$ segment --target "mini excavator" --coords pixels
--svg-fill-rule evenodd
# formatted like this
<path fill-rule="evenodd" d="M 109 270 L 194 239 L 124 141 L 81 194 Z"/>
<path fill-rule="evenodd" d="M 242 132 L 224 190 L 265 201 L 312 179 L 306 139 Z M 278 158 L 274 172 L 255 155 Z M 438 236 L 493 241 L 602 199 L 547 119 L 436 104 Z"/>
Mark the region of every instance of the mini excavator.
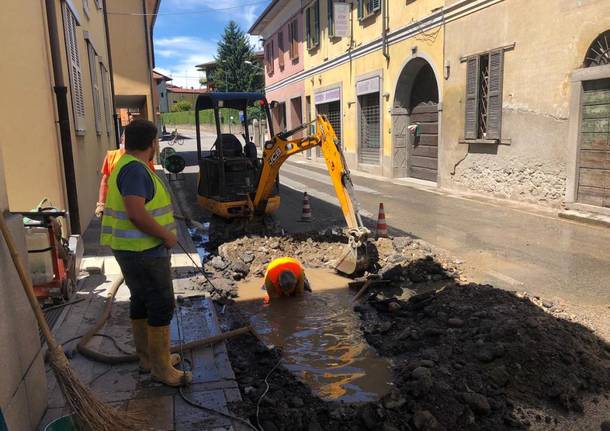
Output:
<path fill-rule="evenodd" d="M 293 129 L 274 134 L 270 114 L 270 105 L 261 93 L 211 93 L 199 94 L 195 108 L 196 130 L 199 169 L 198 192 L 198 203 L 208 211 L 225 219 L 256 217 L 274 213 L 280 206 L 279 185 L 279 172 L 282 165 L 290 156 L 315 147 L 320 147 L 346 223 L 348 244 L 335 263 L 335 267 L 339 272 L 350 275 L 361 272 L 368 267 L 367 240 L 370 233 L 362 221 L 354 194 L 354 188 L 339 141 L 331 124 L 325 116 L 320 115 L 311 123 L 303 124 Z M 266 118 L 271 138 L 264 143 L 262 158 L 258 157 L 256 146 L 250 141 L 247 112 L 258 105 Z M 216 138 L 211 148 L 204 153 L 202 149 L 202 136 L 200 120 L 200 111 L 212 110 L 216 126 Z M 226 109 L 238 111 L 244 132 L 245 146 L 233 133 L 221 133 L 222 123 L 221 110 L 227 113 Z M 313 125 L 314 132 L 303 137 L 290 138 L 298 133 L 310 130 Z M 277 103 L 271 102 L 272 107 Z"/>

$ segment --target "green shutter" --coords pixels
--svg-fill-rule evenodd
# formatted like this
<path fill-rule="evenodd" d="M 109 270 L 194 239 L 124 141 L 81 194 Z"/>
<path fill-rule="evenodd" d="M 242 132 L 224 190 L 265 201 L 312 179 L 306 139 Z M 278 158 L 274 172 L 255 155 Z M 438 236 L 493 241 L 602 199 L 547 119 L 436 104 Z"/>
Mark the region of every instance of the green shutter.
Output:
<path fill-rule="evenodd" d="M 311 27 L 310 23 L 311 13 L 311 8 L 307 8 L 305 12 L 305 25 L 306 35 L 307 47 L 308 49 L 312 47 L 311 40 Z"/>
<path fill-rule="evenodd" d="M 376 11 L 380 10 L 381 6 L 381 0 L 369 0 L 369 13 L 372 13 Z"/>
<path fill-rule="evenodd" d="M 319 0 L 317 0 L 315 4 L 314 21 L 314 45 L 318 46 L 320 39 L 320 4 Z"/>
<path fill-rule="evenodd" d="M 364 14 L 363 5 L 363 0 L 357 0 L 358 13 L 358 17 L 359 19 L 363 18 Z"/>
<path fill-rule="evenodd" d="M 503 49 L 491 51 L 489 58 L 489 81 L 488 104 L 487 135 L 487 139 L 501 139 L 502 103 L 502 92 L 503 70 Z"/>
<path fill-rule="evenodd" d="M 468 58 L 467 63 L 466 90 L 465 113 L 465 139 L 476 139 L 478 136 L 478 109 L 479 75 L 479 56 L 476 56 Z"/>
<path fill-rule="evenodd" d="M 327 7 L 328 25 L 329 36 L 334 36 L 334 26 L 333 5 L 333 0 L 327 0 Z"/>

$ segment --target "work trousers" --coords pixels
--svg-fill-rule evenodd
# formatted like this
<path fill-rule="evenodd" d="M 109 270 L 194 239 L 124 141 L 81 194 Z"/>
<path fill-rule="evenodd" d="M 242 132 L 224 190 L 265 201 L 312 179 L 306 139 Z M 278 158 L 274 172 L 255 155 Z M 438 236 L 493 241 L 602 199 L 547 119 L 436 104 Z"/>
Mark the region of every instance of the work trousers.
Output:
<path fill-rule="evenodd" d="M 163 257 L 139 256 L 135 252 L 133 256 L 126 256 L 114 254 L 124 276 L 125 282 L 131 294 L 130 303 L 130 319 L 147 319 L 149 326 L 166 326 L 170 324 L 173 314 L 175 304 L 171 272 L 171 256 Z"/>

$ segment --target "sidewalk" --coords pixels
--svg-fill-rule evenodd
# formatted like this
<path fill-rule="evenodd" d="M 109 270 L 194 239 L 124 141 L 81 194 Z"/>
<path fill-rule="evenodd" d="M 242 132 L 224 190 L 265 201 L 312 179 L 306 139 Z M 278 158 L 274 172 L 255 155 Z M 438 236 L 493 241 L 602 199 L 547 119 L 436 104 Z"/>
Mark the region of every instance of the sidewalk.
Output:
<path fill-rule="evenodd" d="M 120 274 L 118 266 L 108 250 L 98 245 L 99 231 L 99 220 L 94 220 L 84 235 L 86 263 L 93 272 L 79 281 L 78 295 L 87 299 L 66 308 L 54 328 L 54 333 L 71 359 L 71 365 L 83 383 L 91 387 L 100 399 L 122 409 L 143 412 L 155 429 L 160 431 L 239 430 L 245 427 L 224 417 L 211 414 L 187 404 L 176 390 L 151 381 L 149 374 L 138 374 L 137 363 L 113 366 L 94 362 L 75 352 L 78 337 L 94 325 L 104 308 L 107 291 Z M 228 413 L 228 402 L 241 401 L 241 396 L 229 361 L 225 343 L 184 353 L 185 358 L 193 366 L 193 384 L 184 391 L 186 396 L 198 404 Z M 179 317 L 185 342 L 207 337 L 221 333 L 214 306 L 209 299 L 196 296 L 188 297 L 199 292 L 190 290 L 188 276 L 194 272 L 193 264 L 181 250 L 173 250 L 172 265 L 175 275 L 175 293 L 185 297 L 184 302 L 177 305 L 176 313 Z M 128 314 L 129 294 L 127 287 L 123 284 L 117 293 L 111 316 L 102 332 L 114 338 L 120 347 L 128 351 L 134 351 Z M 48 410 L 39 427 L 41 431 L 52 420 L 68 413 L 65 403 L 52 373 L 47 365 L 49 396 Z M 109 338 L 93 337 L 88 346 L 111 355 L 120 355 Z M 198 258 L 184 224 L 180 223 L 179 240 Z M 172 343 L 178 344 L 179 334 L 175 316 L 172 322 Z M 95 273 L 95 265 L 102 271 Z"/>

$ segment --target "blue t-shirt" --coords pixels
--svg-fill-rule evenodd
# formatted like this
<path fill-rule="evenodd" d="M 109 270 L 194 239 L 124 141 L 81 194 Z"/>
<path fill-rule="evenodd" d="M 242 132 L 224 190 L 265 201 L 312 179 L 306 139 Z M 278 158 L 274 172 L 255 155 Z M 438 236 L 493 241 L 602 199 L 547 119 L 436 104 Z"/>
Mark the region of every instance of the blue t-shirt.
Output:
<path fill-rule="evenodd" d="M 146 166 L 136 161 L 132 161 L 122 168 L 117 177 L 117 184 L 119 191 L 123 197 L 128 196 L 139 196 L 144 198 L 146 203 L 150 202 L 153 198 L 155 192 L 154 187 L 154 183 L 150 175 Z M 132 256 L 136 254 L 140 256 L 144 255 L 150 257 L 164 257 L 168 256 L 168 250 L 163 243 L 160 245 L 141 252 L 137 252 L 120 250 L 114 250 L 114 253 L 123 256 Z"/>

